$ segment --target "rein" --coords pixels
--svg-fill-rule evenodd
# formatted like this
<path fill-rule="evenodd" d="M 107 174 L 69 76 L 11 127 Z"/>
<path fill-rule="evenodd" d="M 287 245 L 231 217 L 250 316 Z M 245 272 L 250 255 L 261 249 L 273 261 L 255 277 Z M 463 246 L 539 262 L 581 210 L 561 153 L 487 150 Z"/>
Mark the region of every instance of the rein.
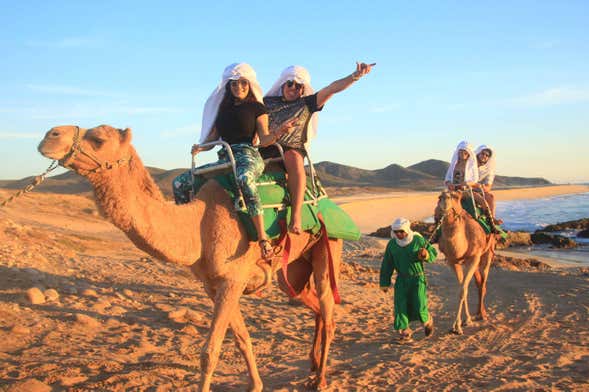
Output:
<path fill-rule="evenodd" d="M 80 129 L 77 125 L 72 144 L 70 149 L 62 159 L 58 161 L 59 165 L 77 172 L 80 172 L 70 166 L 72 160 L 79 154 L 85 155 L 97 164 L 96 168 L 92 170 L 84 170 L 87 174 L 93 173 L 97 173 L 104 170 L 108 170 L 128 164 L 132 159 L 132 157 L 124 158 L 112 162 L 106 161 L 102 161 L 90 152 L 83 149 L 81 145 L 80 133 Z"/>
<path fill-rule="evenodd" d="M 58 165 L 56 160 L 53 160 L 49 167 L 45 171 L 45 172 L 35 177 L 32 183 L 24 187 L 24 188 L 0 203 L 0 207 L 3 207 L 15 199 L 25 194 L 30 192 L 38 185 L 46 179 L 46 175 L 50 172 L 56 169 Z"/>

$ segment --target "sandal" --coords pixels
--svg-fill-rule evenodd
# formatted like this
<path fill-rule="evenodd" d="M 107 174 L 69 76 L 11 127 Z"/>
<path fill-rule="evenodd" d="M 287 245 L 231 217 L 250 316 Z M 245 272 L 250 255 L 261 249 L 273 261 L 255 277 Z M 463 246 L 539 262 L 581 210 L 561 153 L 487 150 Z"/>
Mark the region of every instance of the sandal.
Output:
<path fill-rule="evenodd" d="M 271 244 L 269 240 L 265 239 L 258 241 L 261 251 L 262 258 L 266 261 L 271 261 L 273 256 L 275 255 L 274 249 Z"/>

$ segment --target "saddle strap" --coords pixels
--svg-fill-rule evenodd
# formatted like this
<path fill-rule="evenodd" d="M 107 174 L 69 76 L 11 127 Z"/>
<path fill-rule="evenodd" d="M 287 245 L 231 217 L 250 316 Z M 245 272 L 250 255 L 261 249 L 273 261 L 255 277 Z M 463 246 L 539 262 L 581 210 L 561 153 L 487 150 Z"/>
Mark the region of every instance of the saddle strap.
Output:
<path fill-rule="evenodd" d="M 284 240 L 283 252 L 281 259 L 281 267 L 284 277 L 284 279 L 289 297 L 293 298 L 297 296 L 296 292 L 290 283 L 288 279 L 288 262 L 290 253 L 291 245 L 291 240 L 288 234 L 288 229 L 285 220 L 280 220 L 281 234 L 278 242 L 280 243 Z"/>
<path fill-rule="evenodd" d="M 321 237 L 327 252 L 328 258 L 329 276 L 330 284 L 335 303 L 340 305 L 341 300 L 337 286 L 337 283 L 335 277 L 335 270 L 332 253 L 330 248 L 328 235 L 324 221 L 321 213 L 318 213 L 317 216 L 319 221 L 321 225 Z"/>

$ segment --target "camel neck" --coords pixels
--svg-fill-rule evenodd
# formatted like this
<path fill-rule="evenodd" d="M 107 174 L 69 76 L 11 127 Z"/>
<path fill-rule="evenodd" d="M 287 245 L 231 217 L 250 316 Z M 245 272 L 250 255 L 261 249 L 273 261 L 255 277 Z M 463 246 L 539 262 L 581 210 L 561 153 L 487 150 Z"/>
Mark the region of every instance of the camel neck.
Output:
<path fill-rule="evenodd" d="M 193 264 L 200 256 L 201 245 L 198 231 L 204 210 L 204 204 L 197 200 L 187 205 L 177 206 L 172 202 L 165 200 L 161 192 L 137 156 L 134 156 L 131 165 L 99 173 L 87 176 L 94 187 L 97 203 L 103 214 L 111 220 L 113 224 L 123 231 L 138 248 L 161 260 L 187 265 Z"/>

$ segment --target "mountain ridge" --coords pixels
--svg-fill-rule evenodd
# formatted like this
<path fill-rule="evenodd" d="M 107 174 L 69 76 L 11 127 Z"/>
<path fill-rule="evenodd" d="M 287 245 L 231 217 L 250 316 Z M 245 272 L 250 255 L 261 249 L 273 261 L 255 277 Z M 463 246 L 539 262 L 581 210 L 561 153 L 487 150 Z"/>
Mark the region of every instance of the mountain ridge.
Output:
<path fill-rule="evenodd" d="M 328 161 L 323 161 L 313 165 L 323 185 L 327 187 L 372 187 L 414 190 L 438 190 L 443 188 L 443 178 L 450 163 L 433 159 L 429 159 L 407 167 L 402 166 L 394 163 L 380 169 L 372 170 L 364 169 Z M 35 191 L 62 194 L 79 194 L 90 193 L 92 189 L 86 179 L 72 171 L 49 177 L 37 187 Z M 152 167 L 146 167 L 167 198 L 172 196 L 171 182 L 174 178 L 189 169 L 180 168 L 168 170 Z M 498 188 L 505 187 L 543 186 L 553 184 L 544 178 L 530 178 L 514 176 L 505 176 L 497 175 L 494 186 Z M 33 181 L 34 175 L 17 180 L 0 180 L 0 188 L 13 189 L 22 189 Z"/>

